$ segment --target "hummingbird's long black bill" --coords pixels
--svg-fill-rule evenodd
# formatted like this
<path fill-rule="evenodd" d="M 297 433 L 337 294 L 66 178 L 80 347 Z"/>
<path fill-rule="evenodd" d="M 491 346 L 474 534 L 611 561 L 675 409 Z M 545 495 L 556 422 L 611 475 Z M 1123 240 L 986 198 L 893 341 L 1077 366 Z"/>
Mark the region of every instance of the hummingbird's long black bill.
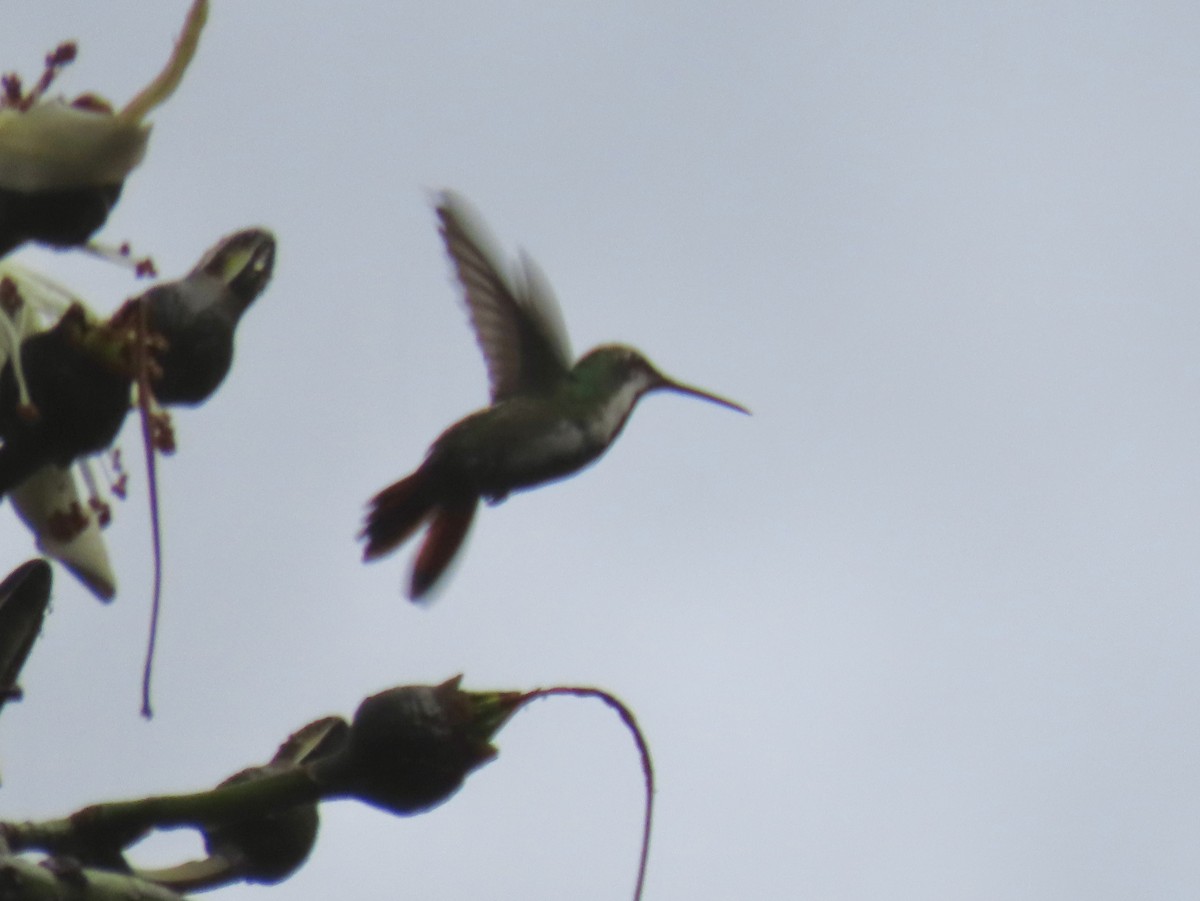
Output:
<path fill-rule="evenodd" d="M 720 405 L 747 415 L 751 415 L 751 411 L 742 405 L 717 395 L 680 382 L 663 377 L 661 388 L 691 396 Z"/>

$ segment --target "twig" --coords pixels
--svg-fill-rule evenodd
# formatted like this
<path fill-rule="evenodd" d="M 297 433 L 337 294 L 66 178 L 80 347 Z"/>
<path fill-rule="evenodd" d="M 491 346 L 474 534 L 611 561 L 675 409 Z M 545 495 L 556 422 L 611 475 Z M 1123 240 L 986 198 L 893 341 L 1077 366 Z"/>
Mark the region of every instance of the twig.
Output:
<path fill-rule="evenodd" d="M 645 783 L 646 796 L 641 851 L 633 901 L 640 901 L 643 891 L 649 856 L 655 786 L 653 766 L 648 745 L 632 711 L 614 695 L 595 687 L 556 686 L 528 692 L 522 699 L 522 704 L 540 697 L 560 696 L 593 697 L 597 698 L 616 711 L 627 728 L 633 736 L 640 754 Z"/>

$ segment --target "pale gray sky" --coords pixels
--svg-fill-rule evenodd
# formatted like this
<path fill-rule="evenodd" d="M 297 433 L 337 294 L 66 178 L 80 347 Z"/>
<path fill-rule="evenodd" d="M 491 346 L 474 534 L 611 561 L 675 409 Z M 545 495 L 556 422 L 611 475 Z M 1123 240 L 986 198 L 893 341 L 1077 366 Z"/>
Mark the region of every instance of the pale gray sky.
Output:
<path fill-rule="evenodd" d="M 179 93 L 157 113 L 150 151 L 101 237 L 132 242 L 175 277 L 225 232 L 260 223 L 278 232 L 276 280 L 243 321 L 234 373 L 206 408 L 176 415 L 180 453 L 160 465 L 167 574 L 154 723 L 136 717 L 150 578 L 148 521 L 133 418 L 122 440 L 136 487 L 108 535 L 122 591 L 103 609 L 59 570 L 53 614 L 24 678 L 28 701 L 5 711 L 0 737 L 6 817 L 53 816 L 105 798 L 201 788 L 269 755 L 290 730 L 389 685 L 465 675 L 468 688 L 523 688 L 562 682 L 604 685 L 633 706 L 648 734 L 661 782 L 647 899 L 1194 899 L 1200 889 L 1200 466 L 1200 254 L 1200 7 L 1190 3 L 841 4 L 587 3 L 253 3 L 217 0 L 195 62 Z M 579 478 L 484 509 L 443 595 L 426 610 L 400 599 L 411 551 L 364 568 L 354 538 L 368 496 L 415 467 L 438 431 L 486 401 L 486 377 L 435 229 L 429 193 L 448 186 L 471 198 L 506 249 L 527 248 L 555 285 L 576 352 L 614 338 L 638 346 L 667 372 L 748 404 L 752 419 L 669 394 L 645 400 L 611 454 Z M 500 755 L 440 810 L 405 822 L 345 803 L 327 806 L 314 859 L 270 898 L 315 898 L 354 886 L 356 898 L 627 898 L 640 836 L 641 779 L 633 744 L 601 705 L 544 701 L 499 734 Z M 187 2 L 0 0 L 0 68 L 35 76 L 44 51 L 73 36 L 82 50 L 61 87 L 125 100 L 160 67 Z M 22 256 L 109 310 L 138 288 L 95 260 L 37 252 Z M 5 572 L 32 554 L 30 536 L 7 514 L 0 519 Z"/>

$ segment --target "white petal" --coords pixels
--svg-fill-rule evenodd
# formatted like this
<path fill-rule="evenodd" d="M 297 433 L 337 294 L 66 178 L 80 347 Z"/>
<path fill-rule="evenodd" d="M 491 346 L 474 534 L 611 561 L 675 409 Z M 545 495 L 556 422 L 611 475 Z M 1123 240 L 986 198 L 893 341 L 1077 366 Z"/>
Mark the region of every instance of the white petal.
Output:
<path fill-rule="evenodd" d="M 0 110 L 0 187 L 25 193 L 120 184 L 144 156 L 151 126 L 135 121 L 127 121 L 105 112 L 75 108 L 60 100 L 40 102 L 24 113 L 12 108 Z"/>
<path fill-rule="evenodd" d="M 82 508 L 73 471 L 49 464 L 8 493 L 14 509 L 35 535 L 39 551 L 60 562 L 102 601 L 112 600 L 116 590 L 116 578 L 110 564 L 100 527 L 93 512 Z M 56 534 L 53 522 L 76 507 L 86 518 L 86 525 L 69 537 Z"/>
<path fill-rule="evenodd" d="M 101 110 L 75 107 L 61 99 L 39 100 L 26 112 L 12 107 L 0 109 L 0 187 L 25 193 L 121 184 L 144 156 L 151 127 L 143 121 L 150 111 L 167 99 L 175 91 L 194 55 L 208 14 L 208 0 L 194 0 L 177 43 L 162 71 L 117 114 Z"/>

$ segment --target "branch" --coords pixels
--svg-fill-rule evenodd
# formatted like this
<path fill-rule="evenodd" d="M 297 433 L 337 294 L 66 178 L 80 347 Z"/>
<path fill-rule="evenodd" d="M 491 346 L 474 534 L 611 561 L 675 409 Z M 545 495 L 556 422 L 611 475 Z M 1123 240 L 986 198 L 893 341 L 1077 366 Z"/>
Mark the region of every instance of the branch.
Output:
<path fill-rule="evenodd" d="M 0 859 L 0 897 L 17 898 L 21 901 L 181 901 L 181 895 L 137 877 L 103 870 L 63 865 L 43 865 L 12 857 Z"/>

